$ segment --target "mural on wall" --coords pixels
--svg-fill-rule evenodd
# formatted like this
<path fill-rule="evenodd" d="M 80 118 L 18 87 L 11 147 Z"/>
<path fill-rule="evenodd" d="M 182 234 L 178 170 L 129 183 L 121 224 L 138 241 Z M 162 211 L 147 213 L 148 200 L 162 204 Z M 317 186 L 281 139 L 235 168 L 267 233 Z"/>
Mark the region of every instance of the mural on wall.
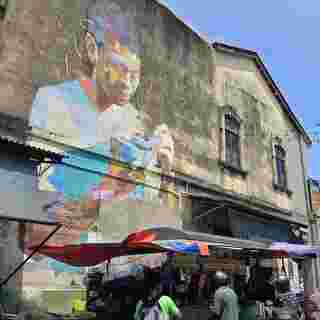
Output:
<path fill-rule="evenodd" d="M 123 240 L 129 233 L 141 228 L 163 225 L 168 225 L 182 228 L 183 220 L 188 217 L 188 208 L 182 208 L 175 179 L 177 133 L 185 124 L 179 127 L 173 125 L 177 122 L 173 103 L 167 106 L 157 105 L 163 93 L 157 91 L 161 85 L 168 86 L 165 80 L 158 77 L 160 71 L 159 62 L 165 67 L 168 63 L 165 57 L 153 57 L 152 44 L 131 10 L 120 5 L 114 1 L 92 1 L 87 8 L 87 17 L 80 24 L 79 54 L 82 62 L 80 71 L 75 79 L 62 81 L 58 83 L 41 86 L 37 89 L 32 105 L 30 121 L 34 136 L 48 138 L 43 144 L 50 143 L 58 145 L 65 156 L 63 164 L 47 166 L 39 180 L 39 189 L 49 191 L 55 194 L 56 198 L 48 207 L 47 214 L 64 224 L 63 228 L 49 240 L 48 244 L 63 244 L 97 240 L 118 241 Z M 43 240 L 49 232 L 46 226 L 34 226 L 27 231 L 26 247 L 34 246 Z M 81 271 L 66 267 L 49 259 L 50 267 L 58 272 Z M 192 89 L 192 74 L 180 76 L 184 83 Z M 194 87 L 195 92 L 189 94 L 193 100 L 204 89 Z M 180 88 L 181 114 L 191 114 L 190 110 L 183 110 L 182 92 Z M 170 72 L 172 79 L 176 76 L 177 64 Z M 152 73 L 152 63 L 154 63 L 156 71 Z M 194 119 L 196 127 L 200 119 Z M 173 90 L 170 94 L 174 95 L 178 93 Z"/>

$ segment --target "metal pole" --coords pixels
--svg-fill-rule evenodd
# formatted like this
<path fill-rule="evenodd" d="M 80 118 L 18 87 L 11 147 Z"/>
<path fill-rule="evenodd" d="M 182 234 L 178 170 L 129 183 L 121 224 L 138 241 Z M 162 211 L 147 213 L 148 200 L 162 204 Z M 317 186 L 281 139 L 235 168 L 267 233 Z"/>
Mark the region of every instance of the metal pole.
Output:
<path fill-rule="evenodd" d="M 318 244 L 318 224 L 313 222 L 312 221 L 310 225 L 311 239 L 311 246 L 312 244 L 314 246 Z M 319 259 L 318 257 L 314 259 L 313 260 L 313 268 L 315 287 L 319 287 Z"/>
<path fill-rule="evenodd" d="M 307 214 L 310 230 L 311 245 L 315 245 L 318 239 L 317 224 L 315 220 L 313 215 L 314 213 L 312 209 L 311 187 L 310 182 L 308 178 L 306 173 L 307 167 L 305 162 L 303 146 L 302 145 L 302 138 L 300 134 L 298 141 L 299 145 L 300 161 L 301 165 L 304 183 L 304 189 L 306 205 Z M 312 262 L 312 271 L 313 279 L 313 283 L 312 288 L 317 287 L 319 282 L 319 257 Z M 306 291 L 306 286 L 305 289 Z"/>
<path fill-rule="evenodd" d="M 0 288 L 6 284 L 24 265 L 31 259 L 33 255 L 35 255 L 44 244 L 62 227 L 62 224 L 58 224 L 54 230 L 39 244 L 25 260 L 21 263 L 9 274 L 5 280 L 1 282 L 0 287 Z"/>
<path fill-rule="evenodd" d="M 311 245 L 318 245 L 319 234 L 318 233 L 318 224 L 314 216 L 314 210 L 312 200 L 311 186 L 311 182 L 309 178 L 307 181 L 307 192 L 308 204 L 309 204 L 308 208 L 310 213 L 309 214 L 309 219 L 310 235 Z M 312 288 L 314 289 L 314 287 L 319 287 L 319 258 L 315 258 L 313 262 L 312 267 L 310 268 L 314 277 L 314 284 Z"/>

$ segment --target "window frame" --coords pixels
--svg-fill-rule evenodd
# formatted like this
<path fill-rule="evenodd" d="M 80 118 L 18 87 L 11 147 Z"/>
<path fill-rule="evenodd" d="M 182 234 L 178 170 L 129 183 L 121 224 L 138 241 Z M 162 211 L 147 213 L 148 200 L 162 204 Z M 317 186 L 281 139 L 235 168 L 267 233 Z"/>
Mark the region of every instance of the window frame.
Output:
<path fill-rule="evenodd" d="M 276 137 L 273 141 L 272 145 L 273 171 L 273 184 L 274 190 L 279 192 L 286 193 L 290 198 L 292 194 L 292 192 L 288 187 L 288 171 L 287 160 L 288 162 L 287 152 L 283 145 L 282 140 L 278 137 Z M 281 167 L 283 172 L 279 172 L 279 171 Z M 280 163 L 283 165 L 279 166 L 279 164 Z M 282 152 L 282 155 L 279 154 Z"/>
<path fill-rule="evenodd" d="M 283 188 L 286 189 L 288 185 L 287 179 L 286 160 L 286 153 L 282 146 L 278 144 L 274 145 L 275 151 L 275 160 L 276 164 L 277 182 L 278 186 Z"/>
<path fill-rule="evenodd" d="M 225 128 L 224 132 L 225 138 L 225 163 L 233 167 L 241 169 L 241 149 L 240 144 L 241 146 L 240 130 L 241 124 L 239 120 L 233 115 L 229 113 L 224 115 Z M 228 126 L 228 122 L 230 122 L 229 124 Z M 234 126 L 235 128 L 231 128 Z"/>
<path fill-rule="evenodd" d="M 244 145 L 243 136 L 243 127 L 242 120 L 239 116 L 235 109 L 231 105 L 227 105 L 221 108 L 220 119 L 221 123 L 220 128 L 220 155 L 219 164 L 222 168 L 227 170 L 231 174 L 239 175 L 245 178 L 248 173 L 245 169 L 244 163 L 244 159 L 243 155 L 244 155 L 243 149 Z M 238 139 L 238 147 L 237 145 L 238 153 L 238 164 L 233 163 L 227 160 L 227 155 L 227 140 L 226 136 L 228 131 L 230 135 L 231 134 L 236 134 L 232 128 L 227 128 L 226 120 L 228 116 L 233 120 L 234 120 L 238 127 L 236 132 Z"/>

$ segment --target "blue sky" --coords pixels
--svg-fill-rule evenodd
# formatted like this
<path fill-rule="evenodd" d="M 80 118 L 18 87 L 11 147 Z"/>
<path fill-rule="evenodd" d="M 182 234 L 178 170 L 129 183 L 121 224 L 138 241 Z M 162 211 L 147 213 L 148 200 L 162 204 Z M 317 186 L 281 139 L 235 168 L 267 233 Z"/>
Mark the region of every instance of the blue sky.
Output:
<path fill-rule="evenodd" d="M 318 99 L 318 92 L 320 95 L 320 41 L 318 40 L 320 31 L 320 0 L 309 0 L 305 2 L 300 0 L 242 1 L 226 0 L 222 1 L 204 0 L 198 1 L 164 0 L 160 1 L 167 5 L 173 12 L 206 38 L 257 51 L 287 100 L 292 110 L 308 132 L 320 132 L 320 110 Z M 320 177 L 320 142 L 314 144 L 309 153 L 309 176 Z"/>

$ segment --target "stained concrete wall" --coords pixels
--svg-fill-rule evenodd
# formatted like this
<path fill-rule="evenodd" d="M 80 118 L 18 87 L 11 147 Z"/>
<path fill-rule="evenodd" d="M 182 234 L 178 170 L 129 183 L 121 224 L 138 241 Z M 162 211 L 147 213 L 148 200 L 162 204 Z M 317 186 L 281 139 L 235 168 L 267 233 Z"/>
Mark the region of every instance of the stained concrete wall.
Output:
<path fill-rule="evenodd" d="M 215 92 L 215 97 L 220 108 L 226 105 L 231 105 L 238 112 L 244 127 L 243 133 L 244 137 L 243 163 L 248 173 L 247 179 L 229 177 L 225 174 L 221 179 L 222 185 L 226 188 L 252 196 L 271 203 L 282 208 L 295 211 L 295 218 L 301 222 L 305 221 L 307 212 L 305 193 L 305 179 L 302 167 L 307 163 L 304 159 L 306 155 L 306 146 L 303 140 L 300 148 L 300 135 L 294 128 L 287 115 L 283 110 L 271 92 L 252 59 L 240 55 L 216 51 L 215 56 L 216 65 L 214 78 Z M 272 149 L 272 137 L 281 137 L 283 146 L 287 154 L 288 188 L 293 192 L 290 197 L 285 193 L 280 193 L 273 188 L 274 176 Z"/>

